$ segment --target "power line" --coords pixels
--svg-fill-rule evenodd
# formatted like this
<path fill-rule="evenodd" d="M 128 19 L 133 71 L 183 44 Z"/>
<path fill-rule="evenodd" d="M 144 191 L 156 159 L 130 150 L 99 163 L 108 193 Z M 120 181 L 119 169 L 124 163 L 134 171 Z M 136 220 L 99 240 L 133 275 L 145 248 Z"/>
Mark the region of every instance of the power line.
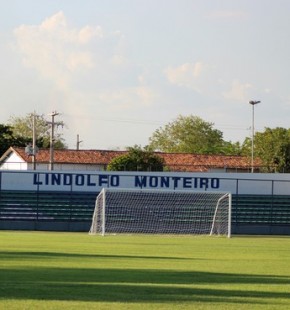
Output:
<path fill-rule="evenodd" d="M 152 120 L 131 119 L 113 118 L 100 118 L 92 116 L 82 115 L 64 114 L 62 115 L 66 117 L 71 117 L 81 119 L 89 119 L 97 121 L 114 122 L 126 123 L 145 124 L 161 125 L 161 123 L 160 121 Z"/>

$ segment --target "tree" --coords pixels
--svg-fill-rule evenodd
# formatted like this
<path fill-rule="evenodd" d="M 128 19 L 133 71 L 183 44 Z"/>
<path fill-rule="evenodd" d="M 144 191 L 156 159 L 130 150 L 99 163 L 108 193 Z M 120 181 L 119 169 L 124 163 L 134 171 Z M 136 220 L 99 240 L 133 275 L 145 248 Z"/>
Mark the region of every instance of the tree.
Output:
<path fill-rule="evenodd" d="M 264 132 L 257 132 L 254 136 L 254 153 L 255 157 L 259 157 L 261 159 L 263 166 L 263 172 L 290 172 L 290 129 L 280 128 L 282 127 L 277 127 L 273 129 L 266 127 Z M 251 139 L 247 138 L 243 143 L 243 147 L 244 153 L 250 155 L 251 149 Z"/>
<path fill-rule="evenodd" d="M 112 160 L 109 164 L 107 168 L 108 171 L 163 171 L 164 162 L 162 158 L 154 153 L 150 148 L 146 147 L 143 149 L 139 146 L 135 145 L 134 147 L 128 147 L 128 153 L 117 157 Z"/>
<path fill-rule="evenodd" d="M 0 125 L 0 156 L 2 156 L 5 151 L 11 146 L 24 146 L 26 145 L 28 141 L 23 138 L 16 138 L 13 134 L 13 129 L 9 126 L 1 124 Z"/>
<path fill-rule="evenodd" d="M 191 115 L 189 116 L 180 116 L 174 121 L 169 123 L 163 128 L 157 129 L 149 139 L 151 148 L 155 150 L 159 150 L 163 152 L 172 152 L 170 153 L 179 152 L 189 153 L 208 154 L 219 154 L 224 153 L 228 146 L 224 142 L 222 132 L 213 128 L 213 123 L 209 123 L 196 116 Z"/>
<path fill-rule="evenodd" d="M 39 115 L 30 113 L 23 117 L 10 117 L 9 124 L 12 129 L 13 133 L 15 137 L 24 139 L 30 142 L 32 141 L 33 131 L 33 115 L 35 119 L 36 145 L 40 148 L 49 148 L 50 144 L 50 126 L 43 115 Z M 54 137 L 54 149 L 61 149 L 66 148 L 62 135 L 56 131 Z"/>
<path fill-rule="evenodd" d="M 238 142 L 224 141 L 221 149 L 220 154 L 227 155 L 242 155 L 242 147 L 240 143 L 241 142 Z"/>

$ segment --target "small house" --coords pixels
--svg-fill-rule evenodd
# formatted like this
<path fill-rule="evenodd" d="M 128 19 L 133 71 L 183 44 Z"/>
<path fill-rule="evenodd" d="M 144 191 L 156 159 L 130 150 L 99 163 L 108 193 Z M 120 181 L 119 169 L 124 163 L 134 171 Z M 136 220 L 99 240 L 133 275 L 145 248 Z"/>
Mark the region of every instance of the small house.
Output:
<path fill-rule="evenodd" d="M 53 155 L 53 164 L 51 161 L 51 154 L 49 149 L 40 149 L 35 156 L 25 153 L 25 148 L 15 147 L 10 147 L 3 155 L 0 159 L 0 170 L 53 170 L 61 170 L 66 171 L 70 170 L 93 171 L 105 171 L 108 165 L 113 158 L 124 154 L 128 151 L 96 150 L 74 150 L 68 149 L 54 150 Z M 207 155 L 184 153 L 168 153 L 156 152 L 156 154 L 163 158 L 166 170 L 174 172 L 251 172 L 251 162 L 249 158 L 244 156 L 220 155 Z M 255 171 L 259 171 L 260 161 L 256 159 L 255 164 L 256 168 Z"/>

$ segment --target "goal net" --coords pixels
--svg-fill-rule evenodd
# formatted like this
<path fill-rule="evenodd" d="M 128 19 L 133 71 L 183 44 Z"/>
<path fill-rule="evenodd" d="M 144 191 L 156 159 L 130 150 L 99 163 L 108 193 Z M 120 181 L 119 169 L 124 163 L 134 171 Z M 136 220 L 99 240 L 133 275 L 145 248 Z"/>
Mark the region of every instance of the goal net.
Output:
<path fill-rule="evenodd" d="M 106 234 L 127 233 L 152 234 L 188 234 L 211 235 L 225 235 L 230 237 L 231 231 L 231 194 L 218 192 L 195 192 L 174 190 L 103 189 L 97 197 L 91 227 L 89 233 L 105 235 Z"/>

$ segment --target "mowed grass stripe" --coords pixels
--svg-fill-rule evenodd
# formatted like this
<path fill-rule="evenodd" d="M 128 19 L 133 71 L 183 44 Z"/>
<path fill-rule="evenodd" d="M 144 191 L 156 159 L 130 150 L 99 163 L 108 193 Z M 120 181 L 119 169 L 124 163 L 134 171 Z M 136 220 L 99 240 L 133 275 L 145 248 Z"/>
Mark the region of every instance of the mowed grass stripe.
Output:
<path fill-rule="evenodd" d="M 290 309 L 290 237 L 248 237 L 218 238 L 183 236 L 156 236 L 142 235 L 90 236 L 85 233 L 23 232 L 3 231 L 0 234 L 0 309 L 55 309 L 59 308 L 66 309 L 82 308 L 87 309 L 223 309 Z"/>

